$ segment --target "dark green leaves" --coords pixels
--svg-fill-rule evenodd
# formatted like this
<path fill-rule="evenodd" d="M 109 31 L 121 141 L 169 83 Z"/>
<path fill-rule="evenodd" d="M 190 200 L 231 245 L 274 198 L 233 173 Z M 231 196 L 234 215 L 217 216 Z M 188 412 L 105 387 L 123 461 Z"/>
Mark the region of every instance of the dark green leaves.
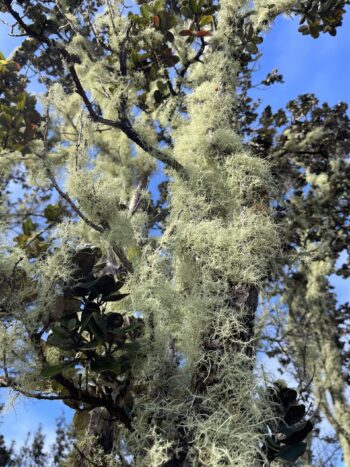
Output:
<path fill-rule="evenodd" d="M 289 388 L 278 382 L 272 387 L 268 388 L 268 395 L 277 418 L 283 418 L 277 429 L 276 433 L 267 437 L 263 449 L 267 457 L 270 462 L 278 458 L 288 462 L 294 462 L 305 452 L 306 444 L 302 442 L 313 429 L 313 424 L 309 421 L 300 422 L 305 414 L 305 405 L 297 405 L 297 392 L 293 389 Z"/>
<path fill-rule="evenodd" d="M 56 222 L 60 220 L 65 212 L 65 210 L 63 206 L 59 203 L 57 204 L 49 204 L 44 210 L 44 214 L 46 218 L 49 222 Z"/>
<path fill-rule="evenodd" d="M 18 151 L 25 155 L 30 151 L 30 143 L 36 135 L 38 126 L 41 118 L 36 109 L 36 102 L 35 97 L 28 94 L 25 90 L 27 78 L 18 74 L 20 67 L 16 62 L 6 60 L 2 53 L 0 56 L 0 147 L 12 151 Z"/>
<path fill-rule="evenodd" d="M 119 313 L 109 313 L 108 315 L 107 313 L 106 323 L 106 327 L 108 330 L 112 329 L 119 328 L 124 324 L 124 320 L 123 316 Z"/>
<path fill-rule="evenodd" d="M 94 266 L 101 257 L 102 253 L 99 248 L 85 248 L 79 250 L 74 254 L 72 258 L 72 262 L 76 267 L 78 269 L 77 273 L 80 273 L 80 277 L 88 275 L 92 270 Z"/>
<path fill-rule="evenodd" d="M 72 337 L 66 336 L 68 337 L 64 337 L 57 334 L 51 333 L 53 334 L 50 334 L 46 341 L 47 345 L 57 347 L 62 350 L 66 350 L 68 351 L 72 350 L 77 347 L 78 343 L 77 344 L 77 340 Z"/>
<path fill-rule="evenodd" d="M 91 360 L 90 369 L 95 372 L 102 373 L 106 371 L 111 371 L 111 372 L 116 374 L 117 375 L 121 373 L 121 366 L 119 362 L 112 357 L 111 356 L 101 357 L 95 356 L 92 361 Z"/>
<path fill-rule="evenodd" d="M 315 39 L 319 37 L 320 33 L 328 33 L 333 36 L 335 36 L 337 32 L 337 28 L 342 24 L 345 8 L 346 1 L 332 0 L 321 1 L 317 0 L 309 0 L 305 2 L 302 2 L 296 7 L 296 11 L 301 14 L 299 31 L 304 35 L 310 35 Z"/>
<path fill-rule="evenodd" d="M 291 434 L 282 440 L 287 445 L 293 445 L 299 443 L 305 439 L 307 435 L 311 432 L 313 428 L 313 424 L 309 421 L 307 421 L 307 422 L 303 424 L 299 427 L 299 426 L 295 427 L 295 431 Z"/>
<path fill-rule="evenodd" d="M 286 447 L 279 451 L 276 457 L 283 460 L 283 461 L 290 462 L 295 462 L 297 461 L 299 457 L 303 455 L 306 449 L 307 445 L 306 443 L 299 443 L 292 446 L 290 446 Z"/>
<path fill-rule="evenodd" d="M 115 302 L 121 300 L 130 294 L 124 293 L 114 292 L 110 294 L 104 297 L 103 296 L 104 301 L 109 302 Z"/>
<path fill-rule="evenodd" d="M 113 275 L 108 274 L 103 276 L 99 278 L 95 286 L 95 287 L 99 294 L 106 296 L 110 294 L 115 291 L 116 285 Z"/>
<path fill-rule="evenodd" d="M 123 315 L 117 312 L 105 312 L 104 303 L 120 301 L 128 295 L 119 291 L 124 284 L 124 276 L 120 276 L 118 281 L 112 274 L 103 274 L 104 265 L 95 265 L 102 255 L 100 250 L 96 248 L 85 248 L 73 254 L 72 261 L 76 268 L 76 278 L 71 287 L 64 290 L 63 306 L 65 311 L 57 321 L 51 324 L 51 332 L 46 342 L 48 346 L 54 346 L 67 352 L 71 352 L 72 356 L 78 351 L 85 355 L 79 360 L 82 367 L 88 367 L 90 371 L 99 372 L 110 372 L 117 374 L 128 369 L 132 356 L 139 347 L 133 334 L 140 325 L 138 321 L 126 327 Z M 59 373 L 62 369 L 73 365 L 72 361 L 60 366 L 44 369 L 46 377 Z M 123 354 L 123 363 L 122 365 L 114 355 L 117 350 Z M 32 224 L 28 223 L 26 227 L 29 231 L 32 227 Z"/>
<path fill-rule="evenodd" d="M 41 372 L 41 376 L 45 378 L 50 378 L 56 375 L 69 368 L 73 367 L 77 364 L 77 360 L 72 360 L 74 361 L 65 362 L 57 365 L 44 367 Z"/>
<path fill-rule="evenodd" d="M 284 418 L 284 420 L 288 425 L 292 425 L 299 422 L 304 416 L 306 410 L 305 405 L 297 405 L 289 408 Z"/>

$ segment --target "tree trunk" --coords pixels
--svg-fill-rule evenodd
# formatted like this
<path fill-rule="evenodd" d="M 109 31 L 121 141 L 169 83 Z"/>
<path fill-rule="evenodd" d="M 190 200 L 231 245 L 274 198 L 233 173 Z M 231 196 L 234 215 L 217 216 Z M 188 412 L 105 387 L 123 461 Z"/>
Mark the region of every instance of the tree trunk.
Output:
<path fill-rule="evenodd" d="M 108 411 L 103 408 L 95 408 L 90 413 L 90 419 L 84 438 L 84 446 L 80 449 L 77 445 L 76 461 L 75 459 L 74 467 L 90 467 L 94 465 L 99 465 L 99 467 L 106 465 L 103 459 L 104 456 L 109 454 L 112 452 L 114 443 L 114 424 Z"/>
<path fill-rule="evenodd" d="M 217 377 L 218 369 L 217 365 L 218 355 L 228 351 L 232 352 L 233 355 L 238 352 L 247 356 L 247 371 L 253 371 L 252 361 L 252 357 L 254 353 L 254 342 L 253 344 L 255 315 L 258 304 L 258 289 L 254 286 L 242 284 L 231 285 L 231 296 L 229 302 L 232 313 L 241 314 L 242 328 L 238 334 L 236 328 L 232 330 L 231 336 L 224 342 L 216 340 L 214 328 L 209 328 L 207 335 L 203 337 L 203 342 L 202 347 L 204 358 L 203 364 L 198 366 L 194 372 L 191 389 L 197 397 L 192 409 L 203 417 L 206 417 L 206 411 L 203 406 L 202 402 L 208 388 L 219 382 Z M 180 427 L 178 434 L 181 448 L 175 452 L 171 453 L 170 460 L 163 464 L 163 467 L 191 467 L 194 460 L 189 458 L 190 454 L 190 450 L 193 445 L 193 433 L 189 432 L 184 432 Z M 197 461 L 199 466 L 204 465 Z M 208 368 L 212 369 L 208 374 Z"/>

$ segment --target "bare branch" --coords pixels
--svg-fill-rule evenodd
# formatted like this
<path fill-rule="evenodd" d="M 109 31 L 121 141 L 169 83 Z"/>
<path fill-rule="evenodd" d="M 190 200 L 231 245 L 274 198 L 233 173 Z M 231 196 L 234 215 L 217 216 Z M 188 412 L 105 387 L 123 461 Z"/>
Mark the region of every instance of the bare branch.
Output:
<path fill-rule="evenodd" d="M 119 246 L 115 245 L 114 244 L 113 250 L 116 255 L 126 269 L 129 273 L 133 273 L 134 269 L 132 264 L 127 258 L 123 250 Z"/>

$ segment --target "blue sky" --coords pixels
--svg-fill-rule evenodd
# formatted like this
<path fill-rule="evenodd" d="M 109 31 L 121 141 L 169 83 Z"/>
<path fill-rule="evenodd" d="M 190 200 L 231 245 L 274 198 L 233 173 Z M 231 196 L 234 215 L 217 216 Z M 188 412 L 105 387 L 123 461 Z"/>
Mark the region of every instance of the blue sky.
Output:
<path fill-rule="evenodd" d="M 279 18 L 270 31 L 261 47 L 263 55 L 256 73 L 254 82 L 258 83 L 275 67 L 284 75 L 285 84 L 272 86 L 265 89 L 255 89 L 252 95 L 261 99 L 265 105 L 270 104 L 274 110 L 285 105 L 287 101 L 302 93 L 311 92 L 316 94 L 321 102 L 326 101 L 333 105 L 340 101 L 350 102 L 349 84 L 350 80 L 350 13 L 345 18 L 343 26 L 338 32 L 337 36 L 322 35 L 319 39 L 315 40 L 308 36 L 303 36 L 297 32 L 299 22 L 285 18 Z M 49 442 L 53 441 L 55 420 L 64 410 L 69 419 L 72 411 L 59 402 L 42 402 L 22 399 L 15 404 L 15 409 L 9 409 L 3 418 L 2 425 L 0 429 L 8 439 L 14 439 L 20 444 L 24 439 L 28 430 L 34 430 L 41 422 Z M 6 57 L 19 42 L 19 38 L 7 38 L 7 27 L 0 24 L 0 49 Z M 350 300 L 350 292 L 346 281 L 337 278 L 333 279 L 340 301 Z M 2 392 L 2 399 L 6 395 Z"/>

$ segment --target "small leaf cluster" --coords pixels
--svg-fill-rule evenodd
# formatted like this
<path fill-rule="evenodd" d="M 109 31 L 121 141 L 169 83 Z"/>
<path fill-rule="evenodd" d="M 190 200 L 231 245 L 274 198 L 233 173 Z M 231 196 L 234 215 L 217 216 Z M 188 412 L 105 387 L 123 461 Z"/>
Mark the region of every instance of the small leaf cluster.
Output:
<path fill-rule="evenodd" d="M 238 31 L 238 35 L 241 41 L 240 49 L 243 54 L 243 52 L 254 55 L 259 52 L 258 45 L 263 42 L 263 38 L 259 34 L 258 32 L 251 22 L 247 22 L 243 24 L 241 21 L 240 27 Z"/>
<path fill-rule="evenodd" d="M 287 387 L 277 382 L 273 387 L 269 388 L 269 397 L 273 405 L 276 417 L 280 420 L 275 433 L 267 437 L 264 449 L 268 461 L 271 462 L 276 459 L 286 462 L 296 462 L 305 452 L 307 445 L 304 440 L 313 429 L 313 425 L 309 420 L 303 421 L 306 411 L 305 405 L 297 403 L 297 392 L 293 389 Z"/>
<path fill-rule="evenodd" d="M 50 238 L 45 238 L 44 235 L 45 230 L 61 221 L 63 217 L 67 212 L 64 206 L 59 202 L 55 204 L 48 204 L 43 211 L 43 215 L 49 225 L 41 231 L 38 231 L 40 225 L 34 221 L 30 216 L 22 222 L 22 232 L 14 238 L 14 240 L 20 248 L 25 249 L 26 253 L 29 258 L 37 258 L 46 253 L 52 242 L 51 242 Z"/>
<path fill-rule="evenodd" d="M 195 38 L 203 38 L 211 35 L 211 29 L 202 29 L 209 26 L 212 30 L 216 23 L 215 14 L 218 11 L 219 7 L 212 2 L 206 2 L 202 0 L 186 0 L 182 2 L 181 12 L 185 19 L 189 23 L 189 27 L 180 31 L 180 36 L 188 36 L 187 43 L 191 44 Z"/>
<path fill-rule="evenodd" d="M 299 14 L 301 14 L 299 31 L 304 35 L 310 35 L 314 38 L 318 38 L 321 32 L 328 33 L 333 36 L 335 36 L 337 32 L 337 28 L 342 25 L 343 16 L 345 12 L 345 5 L 349 4 L 349 1 L 339 0 L 328 0 L 324 1 L 316 0 L 309 0 L 306 2 L 301 2 L 297 9 Z"/>
<path fill-rule="evenodd" d="M 196 40 L 200 40 L 203 46 L 205 36 L 210 36 L 215 23 L 214 13 L 219 9 L 212 0 L 190 0 L 182 2 L 178 11 L 168 8 L 163 0 L 157 0 L 150 3 L 143 3 L 140 7 L 140 13 L 128 13 L 134 35 L 148 29 L 157 31 L 163 40 L 153 41 L 149 38 L 140 40 L 134 43 L 129 55 L 130 68 L 135 71 L 143 73 L 144 81 L 139 89 L 138 105 L 145 111 L 156 108 L 171 95 L 177 95 L 170 78 L 170 70 L 175 68 L 181 62 L 177 52 L 179 47 L 178 42 L 179 37 L 187 37 L 184 47 L 192 47 Z M 176 69 L 177 74 L 182 75 L 182 69 Z M 187 69 L 185 63 L 183 70 Z"/>
<path fill-rule="evenodd" d="M 97 264 L 98 259 L 101 258 L 101 251 L 97 248 L 84 248 L 75 253 L 72 260 L 76 268 L 76 278 L 69 288 L 64 289 L 63 304 L 59 317 L 50 323 L 50 333 L 45 344 L 60 349 L 65 355 L 58 365 L 43 367 L 42 376 L 46 378 L 50 378 L 70 368 L 83 368 L 88 372 L 113 377 L 125 373 L 130 367 L 131 362 L 139 348 L 136 338 L 140 335 L 142 325 L 141 320 L 131 317 L 127 319 L 119 312 L 106 312 L 105 305 L 109 302 L 116 302 L 121 300 L 129 294 L 119 292 L 125 282 L 125 276 L 122 272 L 117 279 L 113 274 L 103 274 L 105 263 Z"/>
<path fill-rule="evenodd" d="M 28 94 L 25 90 L 27 79 L 19 74 L 19 66 L 14 61 L 8 61 L 0 51 L 0 148 L 4 150 L 19 151 L 24 155 L 29 151 L 29 143 L 35 138 L 41 118 L 36 109 L 36 101 L 34 97 Z"/>

